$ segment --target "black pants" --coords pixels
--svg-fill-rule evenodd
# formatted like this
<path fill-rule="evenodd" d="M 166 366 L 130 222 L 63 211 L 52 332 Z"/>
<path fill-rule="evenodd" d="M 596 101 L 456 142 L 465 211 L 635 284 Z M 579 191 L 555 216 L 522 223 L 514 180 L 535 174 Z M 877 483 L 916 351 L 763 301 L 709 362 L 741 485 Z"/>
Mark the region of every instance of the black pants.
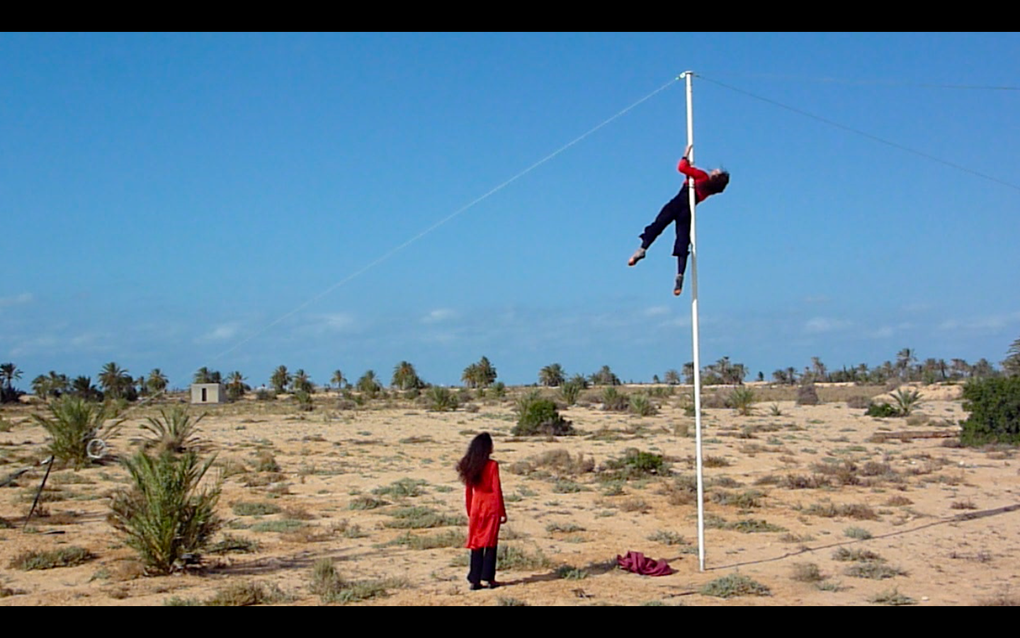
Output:
<path fill-rule="evenodd" d="M 471 584 L 478 584 L 482 581 L 491 582 L 495 580 L 496 565 L 497 559 L 497 546 L 480 549 L 472 549 L 470 553 L 470 570 L 467 579 Z"/>
<path fill-rule="evenodd" d="M 654 221 L 646 227 L 640 237 L 642 241 L 641 248 L 648 249 L 670 223 L 675 223 L 676 237 L 672 254 L 678 258 L 678 274 L 684 274 L 690 247 L 691 214 L 689 203 L 688 186 L 685 184 L 674 198 L 665 204 Z"/>

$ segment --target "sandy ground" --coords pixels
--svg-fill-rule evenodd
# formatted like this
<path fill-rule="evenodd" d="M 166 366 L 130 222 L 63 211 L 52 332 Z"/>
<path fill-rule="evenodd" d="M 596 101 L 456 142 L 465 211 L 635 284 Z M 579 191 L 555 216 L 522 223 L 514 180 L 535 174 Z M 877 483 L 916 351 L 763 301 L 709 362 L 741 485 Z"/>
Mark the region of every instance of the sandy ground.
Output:
<path fill-rule="evenodd" d="M 916 417 L 875 420 L 841 401 L 799 407 L 791 400 L 759 403 L 749 417 L 724 408 L 706 409 L 703 421 L 706 492 L 706 570 L 699 571 L 696 500 L 682 488 L 694 478 L 694 419 L 683 412 L 679 395 L 654 399 L 660 413 L 649 417 L 603 411 L 597 402 L 563 410 L 579 435 L 556 438 L 514 438 L 512 402 L 484 398 L 454 412 L 430 412 L 411 403 L 338 411 L 335 399 L 320 398 L 314 412 L 300 413 L 288 400 L 212 407 L 200 425 L 202 437 L 215 445 L 223 489 L 218 511 L 227 522 L 219 535 L 258 542 L 256 552 L 207 554 L 201 566 L 170 576 L 144 576 L 134 553 L 106 521 L 108 494 L 124 485 L 126 474 L 117 464 L 52 472 L 41 513 L 21 529 L 44 472 L 39 466 L 0 490 L 0 605 L 156 605 L 205 602 L 236 585 L 262 585 L 282 605 L 322 605 L 322 599 L 311 591 L 313 564 L 331 558 L 339 574 L 352 583 L 388 580 L 385 594 L 352 604 L 373 605 L 867 605 L 890 599 L 925 605 L 976 605 L 1020 599 L 1020 507 L 1020 468 L 1015 449 L 960 449 L 933 435 L 957 430 L 963 412 L 957 387 L 929 389 Z M 509 515 L 500 543 L 531 562 L 500 571 L 503 588 L 473 592 L 467 589 L 463 531 L 463 491 L 452 468 L 475 433 L 493 434 Z M 0 411 L 10 428 L 0 434 L 0 479 L 45 457 L 45 432 L 27 418 L 33 408 L 22 407 Z M 672 464 L 665 475 L 606 482 L 606 464 L 623 458 L 628 448 L 662 455 Z M 95 557 L 80 566 L 26 571 L 11 566 L 24 552 L 86 547 Z M 668 577 L 646 577 L 615 568 L 615 558 L 631 550 L 668 562 L 677 571 Z M 425 529 L 397 529 L 394 512 L 417 505 L 452 517 L 455 525 Z M 703 589 L 715 580 L 738 575 L 766 587 L 770 595 L 720 598 Z M 890 568 L 885 579 L 861 577 L 846 572 L 857 562 L 836 560 L 840 550 L 868 550 Z M 142 413 L 137 411 L 110 448 L 126 453 Z M 275 504 L 278 513 L 239 516 L 237 504 Z M 550 451 L 567 452 L 575 467 L 552 464 Z M 258 471 L 259 454 L 278 463 L 279 472 Z M 927 434 L 929 438 L 874 437 L 906 431 Z M 434 541 L 435 549 L 414 549 L 410 539 Z M 384 502 L 371 509 L 361 509 L 368 496 Z"/>

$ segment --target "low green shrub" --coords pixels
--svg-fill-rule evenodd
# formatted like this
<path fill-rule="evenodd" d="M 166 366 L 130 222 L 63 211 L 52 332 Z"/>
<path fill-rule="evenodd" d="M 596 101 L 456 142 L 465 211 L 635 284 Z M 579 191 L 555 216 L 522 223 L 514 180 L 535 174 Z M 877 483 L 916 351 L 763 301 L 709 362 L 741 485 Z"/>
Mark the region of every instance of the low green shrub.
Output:
<path fill-rule="evenodd" d="M 555 436 L 571 435 L 575 433 L 570 421 L 563 418 L 559 413 L 554 402 L 548 399 L 533 399 L 526 404 L 520 413 L 517 425 L 511 430 L 514 436 L 550 435 Z"/>
<path fill-rule="evenodd" d="M 973 379 L 966 384 L 963 391 L 963 409 L 971 414 L 962 422 L 961 443 L 967 446 L 980 446 L 988 444 L 1020 444 L 1020 376 Z"/>

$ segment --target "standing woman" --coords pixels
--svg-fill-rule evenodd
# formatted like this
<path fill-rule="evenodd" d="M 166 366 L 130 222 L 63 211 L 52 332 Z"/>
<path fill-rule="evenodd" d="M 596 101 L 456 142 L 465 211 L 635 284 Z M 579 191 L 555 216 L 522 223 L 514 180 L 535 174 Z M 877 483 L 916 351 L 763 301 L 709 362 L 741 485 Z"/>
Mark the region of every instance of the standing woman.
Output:
<path fill-rule="evenodd" d="M 486 581 L 490 589 L 500 586 L 495 579 L 497 549 L 500 525 L 508 521 L 500 481 L 498 463 L 490 458 L 493 448 L 493 442 L 489 433 L 481 433 L 472 440 L 465 455 L 457 465 L 458 474 L 465 486 L 465 496 L 469 525 L 466 547 L 471 550 L 470 559 L 470 570 L 467 578 L 473 590 L 482 589 L 481 581 Z"/>

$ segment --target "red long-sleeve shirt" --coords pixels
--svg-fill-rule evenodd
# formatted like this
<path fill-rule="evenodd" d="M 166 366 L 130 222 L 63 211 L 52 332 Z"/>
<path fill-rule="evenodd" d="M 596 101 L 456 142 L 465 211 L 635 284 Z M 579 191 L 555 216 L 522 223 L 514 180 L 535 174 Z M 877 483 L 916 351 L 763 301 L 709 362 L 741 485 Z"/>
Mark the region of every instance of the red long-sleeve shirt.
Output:
<path fill-rule="evenodd" d="M 695 185 L 696 203 L 699 203 L 712 194 L 707 192 L 707 188 L 709 177 L 708 173 L 691 165 L 688 159 L 685 157 L 679 161 L 677 170 L 686 176 L 694 179 Z"/>

